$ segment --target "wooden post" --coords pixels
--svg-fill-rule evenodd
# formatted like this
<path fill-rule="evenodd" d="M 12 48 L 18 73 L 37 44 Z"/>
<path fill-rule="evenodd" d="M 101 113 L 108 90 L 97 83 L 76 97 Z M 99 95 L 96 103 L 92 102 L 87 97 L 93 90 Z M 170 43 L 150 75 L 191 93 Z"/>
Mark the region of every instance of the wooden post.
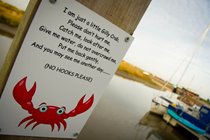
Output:
<path fill-rule="evenodd" d="M 19 26 L 15 36 L 12 44 L 9 50 L 4 63 L 1 69 L 0 74 L 0 97 L 2 93 L 5 85 L 8 78 L 13 65 L 20 48 L 25 36 L 34 15 L 40 2 L 40 0 L 31 0 L 27 8 L 25 13 L 24 18 L 21 22 Z"/>
<path fill-rule="evenodd" d="M 139 22 L 148 6 L 150 2 L 150 0 L 77 0 L 81 3 L 87 7 L 94 11 L 108 20 L 122 29 L 128 33 L 132 35 Z M 25 15 L 23 20 L 20 24 L 16 33 L 15 37 L 7 55 L 5 62 L 0 72 L 0 96 L 2 93 L 5 85 L 13 65 L 20 48 L 21 45 L 24 39 L 26 33 L 29 27 L 34 15 L 35 14 L 41 0 L 31 0 L 26 10 Z M 36 139 L 32 137 L 16 136 L 0 136 L 0 139 L 11 140 L 15 139 L 18 140 L 23 140 L 21 139 L 29 140 Z M 40 138 L 46 140 L 51 139 L 49 138 Z"/>

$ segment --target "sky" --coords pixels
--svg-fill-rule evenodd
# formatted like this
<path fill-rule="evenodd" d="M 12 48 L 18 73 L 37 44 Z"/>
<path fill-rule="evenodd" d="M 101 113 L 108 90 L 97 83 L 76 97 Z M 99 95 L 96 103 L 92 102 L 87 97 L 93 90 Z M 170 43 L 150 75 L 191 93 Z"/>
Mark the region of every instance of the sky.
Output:
<path fill-rule="evenodd" d="M 208 0 L 152 0 L 148 8 L 138 26 L 133 36 L 135 37 L 134 41 L 131 46 L 124 59 L 132 64 L 144 69 L 145 70 L 154 74 L 165 80 L 168 80 L 175 85 L 184 86 L 182 87 L 188 88 L 197 93 L 204 98 L 210 98 L 210 85 L 209 87 L 210 79 L 210 33 L 208 33 L 207 29 L 210 24 L 210 1 Z M 204 37 L 202 36 L 206 29 L 206 33 Z M 181 76 L 185 70 L 186 69 L 184 76 Z M 187 64 L 190 67 L 186 68 Z"/>

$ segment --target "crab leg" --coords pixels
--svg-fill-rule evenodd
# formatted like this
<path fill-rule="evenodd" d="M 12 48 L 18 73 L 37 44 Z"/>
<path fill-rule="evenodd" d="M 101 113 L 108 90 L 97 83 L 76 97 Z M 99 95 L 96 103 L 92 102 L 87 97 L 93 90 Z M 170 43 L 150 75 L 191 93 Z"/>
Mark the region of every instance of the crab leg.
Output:
<path fill-rule="evenodd" d="M 33 85 L 32 88 L 28 91 L 27 92 L 26 85 L 26 81 L 27 77 L 25 77 L 19 81 L 15 86 L 13 90 L 13 96 L 17 103 L 21 105 L 22 108 L 26 110 L 31 114 L 32 114 L 32 112 L 34 109 L 32 101 L 32 98 L 36 90 L 36 81 Z"/>
<path fill-rule="evenodd" d="M 36 126 L 40 124 L 38 121 L 32 128 L 31 130 L 33 130 Z"/>
<path fill-rule="evenodd" d="M 55 130 L 54 129 L 54 124 L 50 124 L 52 129 L 51 131 Z"/>
<path fill-rule="evenodd" d="M 82 113 L 86 111 L 92 106 L 94 99 L 94 95 L 91 96 L 87 101 L 83 103 L 84 99 L 86 95 L 84 95 L 79 101 L 77 105 L 72 111 L 68 113 L 69 117 L 72 117 Z"/>
<path fill-rule="evenodd" d="M 66 130 L 67 124 L 65 121 L 66 120 L 62 120 L 61 122 L 64 127 L 64 132 Z"/>
<path fill-rule="evenodd" d="M 56 124 L 58 128 L 58 132 L 60 129 L 60 123 L 58 123 L 60 122 L 56 123 Z"/>
<path fill-rule="evenodd" d="M 32 120 L 26 124 L 25 128 L 26 128 L 31 124 L 37 121 L 34 120 Z"/>
<path fill-rule="evenodd" d="M 33 119 L 33 116 L 29 116 L 25 118 L 18 124 L 18 127 L 23 123 L 29 120 Z"/>

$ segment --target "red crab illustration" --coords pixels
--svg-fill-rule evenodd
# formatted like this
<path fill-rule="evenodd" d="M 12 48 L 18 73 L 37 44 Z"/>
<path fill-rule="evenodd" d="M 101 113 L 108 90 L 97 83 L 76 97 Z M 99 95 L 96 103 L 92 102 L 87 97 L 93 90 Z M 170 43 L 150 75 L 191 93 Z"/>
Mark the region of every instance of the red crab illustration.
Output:
<path fill-rule="evenodd" d="M 38 108 L 34 108 L 34 106 L 32 100 L 34 94 L 36 90 L 36 83 L 35 81 L 32 87 L 29 91 L 27 91 L 26 86 L 26 81 L 27 77 L 26 77 L 22 79 L 15 85 L 15 86 L 13 90 L 13 96 L 17 103 L 20 104 L 23 109 L 28 111 L 29 115 L 30 113 L 31 115 L 23 119 L 18 125 L 18 127 L 22 124 L 27 121 L 30 121 L 26 124 L 25 128 L 34 123 L 35 123 L 32 128 L 32 130 L 37 126 L 41 124 L 51 125 L 52 131 L 54 130 L 54 125 L 57 125 L 58 129 L 59 132 L 60 128 L 60 124 L 62 124 L 64 128 L 64 132 L 66 130 L 67 124 L 65 120 L 69 118 L 69 117 L 73 117 L 86 111 L 92 106 L 94 99 L 94 95 L 91 96 L 87 101 L 83 103 L 85 96 L 85 95 L 81 98 L 74 109 L 68 113 L 65 112 L 66 108 L 67 107 L 60 107 L 49 105 L 45 103 L 41 103 Z"/>

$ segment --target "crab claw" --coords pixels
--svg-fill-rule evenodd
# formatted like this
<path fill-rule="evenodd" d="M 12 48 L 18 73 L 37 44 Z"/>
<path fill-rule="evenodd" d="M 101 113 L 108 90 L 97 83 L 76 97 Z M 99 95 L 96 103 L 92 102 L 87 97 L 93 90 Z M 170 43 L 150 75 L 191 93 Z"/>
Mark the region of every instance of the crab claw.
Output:
<path fill-rule="evenodd" d="M 84 95 L 79 101 L 77 105 L 73 110 L 68 113 L 68 116 L 71 117 L 75 116 L 82 113 L 86 111 L 92 106 L 94 99 L 94 95 L 92 95 L 84 104 L 83 102 L 86 95 Z"/>
<path fill-rule="evenodd" d="M 27 92 L 26 85 L 26 81 L 27 77 L 25 77 L 19 81 L 15 86 L 13 90 L 13 96 L 16 101 L 16 102 L 20 104 L 22 108 L 30 112 L 33 108 L 32 98 L 36 90 L 36 81 L 33 85 L 32 88 L 28 91 Z"/>

